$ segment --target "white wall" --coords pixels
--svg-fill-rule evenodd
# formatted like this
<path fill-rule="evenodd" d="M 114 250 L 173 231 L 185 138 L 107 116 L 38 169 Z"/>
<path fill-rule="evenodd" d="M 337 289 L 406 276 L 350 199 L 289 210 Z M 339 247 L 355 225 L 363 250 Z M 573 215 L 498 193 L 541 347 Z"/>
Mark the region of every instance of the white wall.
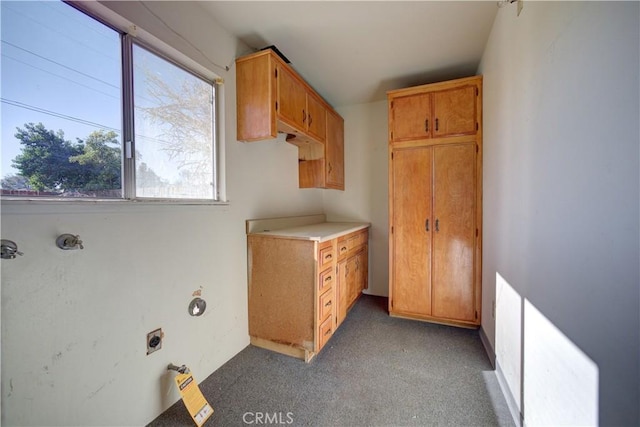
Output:
<path fill-rule="evenodd" d="M 248 344 L 246 290 L 246 242 L 243 222 L 249 218 L 317 213 L 323 211 L 321 190 L 301 190 L 297 188 L 297 148 L 282 141 L 245 144 L 235 141 L 235 67 L 227 71 L 211 68 L 225 79 L 226 151 L 226 171 L 229 206 L 175 206 L 128 204 L 66 204 L 2 203 L 2 238 L 15 240 L 25 255 L 14 260 L 2 260 L 2 425 L 144 425 L 179 398 L 165 367 L 170 363 L 187 364 L 200 382 Z M 247 48 L 220 28 L 197 4 L 181 2 L 147 2 L 147 6 L 164 17 L 168 23 L 216 63 L 229 64 Z M 107 6 L 209 67 L 206 59 L 136 3 L 107 2 Z M 63 252 L 55 247 L 55 236 L 67 232 L 81 235 L 85 250 Z M 162 350 L 146 356 L 146 334 L 160 326 L 166 334 Z M 187 307 L 197 289 L 208 304 L 205 314 L 197 318 L 187 315 Z"/>
<path fill-rule="evenodd" d="M 388 296 L 388 204 L 387 101 L 376 102 L 336 108 L 345 121 L 345 191 L 325 190 L 323 194 L 324 208 L 329 220 L 338 221 L 349 221 L 358 220 L 371 222 L 369 241 L 369 288 L 366 292 L 373 295 Z"/>
<path fill-rule="evenodd" d="M 510 390 L 516 400 L 527 403 L 527 357 L 527 318 L 524 312 L 523 342 L 495 343 L 496 331 L 505 325 L 495 324 L 490 310 L 496 295 L 496 272 L 504 278 L 521 298 L 532 306 L 598 367 L 599 377 L 598 417 L 601 425 L 639 425 L 639 299 L 639 219 L 640 15 L 638 2 L 525 2 L 521 17 L 516 17 L 515 4 L 499 10 L 479 70 L 484 76 L 484 204 L 483 327 L 493 346 L 503 347 L 504 359 L 497 364 L 519 363 L 524 372 L 524 390 Z M 525 421 L 541 419 L 534 407 L 523 407 Z M 557 372 L 559 366 L 550 366 L 549 372 Z M 518 357 L 524 348 L 523 361 Z"/>

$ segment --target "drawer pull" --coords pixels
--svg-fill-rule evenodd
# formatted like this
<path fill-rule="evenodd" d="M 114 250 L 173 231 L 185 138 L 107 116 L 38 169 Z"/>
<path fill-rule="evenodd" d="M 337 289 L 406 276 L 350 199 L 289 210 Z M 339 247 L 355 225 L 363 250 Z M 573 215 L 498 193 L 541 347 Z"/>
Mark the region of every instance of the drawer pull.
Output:
<path fill-rule="evenodd" d="M 328 307 L 332 305 L 332 301 L 331 300 L 329 301 L 325 304 L 325 307 Z"/>
<path fill-rule="evenodd" d="M 326 277 L 325 277 L 324 281 L 327 282 L 331 280 L 332 278 L 332 276 L 330 275 Z"/>
<path fill-rule="evenodd" d="M 332 331 L 330 327 L 325 333 L 324 335 L 326 336 L 330 334 L 331 334 Z"/>
<path fill-rule="evenodd" d="M 343 252 L 347 250 L 347 248 L 348 247 L 344 246 L 340 248 L 341 252 Z"/>
<path fill-rule="evenodd" d="M 328 254 L 326 255 L 325 255 L 324 259 L 327 260 L 333 259 L 332 258 L 332 254 Z"/>

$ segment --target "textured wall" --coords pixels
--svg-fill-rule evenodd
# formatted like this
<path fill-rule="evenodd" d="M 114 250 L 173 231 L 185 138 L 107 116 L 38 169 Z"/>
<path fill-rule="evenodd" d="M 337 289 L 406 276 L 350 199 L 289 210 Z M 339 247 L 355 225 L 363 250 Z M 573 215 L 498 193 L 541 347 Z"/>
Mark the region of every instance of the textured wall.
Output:
<path fill-rule="evenodd" d="M 501 310 L 501 296 L 496 294 L 496 272 L 520 297 L 530 304 L 598 367 L 599 375 L 599 422 L 604 425 L 637 425 L 639 393 L 639 236 L 639 128 L 640 24 L 638 2 L 525 2 L 522 14 L 516 18 L 516 4 L 500 9 L 479 68 L 484 77 L 484 208 L 483 327 L 493 346 L 501 349 L 498 365 L 518 364 L 525 372 L 528 364 L 527 335 L 520 341 L 495 342 L 505 325 L 496 322 L 509 322 L 508 310 Z M 535 423 L 540 416 L 524 405 L 524 419 Z M 524 313 L 522 331 L 527 331 L 527 310 L 516 308 L 515 313 Z M 516 400 L 528 402 L 519 389 L 511 390 Z M 497 300 L 497 321 L 491 316 L 492 301 Z M 524 394 L 529 389 L 524 371 Z M 518 356 L 524 348 L 523 360 Z"/>

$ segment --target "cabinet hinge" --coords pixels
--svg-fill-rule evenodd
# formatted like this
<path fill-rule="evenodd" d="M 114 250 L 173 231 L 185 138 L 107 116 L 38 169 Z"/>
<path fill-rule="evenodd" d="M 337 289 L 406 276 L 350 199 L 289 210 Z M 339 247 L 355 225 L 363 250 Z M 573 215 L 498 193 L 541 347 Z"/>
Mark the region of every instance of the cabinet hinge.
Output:
<path fill-rule="evenodd" d="M 278 103 L 276 100 L 275 105 L 275 109 L 277 112 L 278 108 Z"/>
<path fill-rule="evenodd" d="M 392 225 L 391 229 L 391 233 L 392 235 L 394 231 L 394 227 Z"/>
<path fill-rule="evenodd" d="M 392 161 L 394 157 L 394 153 L 392 151 L 391 156 Z"/>
<path fill-rule="evenodd" d="M 391 101 L 390 106 L 391 109 L 393 109 L 393 101 Z"/>
<path fill-rule="evenodd" d="M 478 312 L 476 309 L 475 314 L 475 318 L 477 321 L 478 317 Z"/>
<path fill-rule="evenodd" d="M 476 96 L 479 96 L 479 90 L 476 86 Z"/>
<path fill-rule="evenodd" d="M 480 230 L 476 229 L 476 237 L 480 236 L 479 235 L 479 231 Z"/>
<path fill-rule="evenodd" d="M 279 77 L 278 76 L 278 71 L 276 67 L 275 72 L 275 78 Z"/>
<path fill-rule="evenodd" d="M 480 152 L 479 151 L 479 146 L 480 145 L 476 144 L 476 153 Z"/>
<path fill-rule="evenodd" d="M 476 123 L 476 131 L 479 130 L 479 125 L 480 124 Z"/>
<path fill-rule="evenodd" d="M 393 131 L 391 131 L 391 138 L 393 141 Z"/>

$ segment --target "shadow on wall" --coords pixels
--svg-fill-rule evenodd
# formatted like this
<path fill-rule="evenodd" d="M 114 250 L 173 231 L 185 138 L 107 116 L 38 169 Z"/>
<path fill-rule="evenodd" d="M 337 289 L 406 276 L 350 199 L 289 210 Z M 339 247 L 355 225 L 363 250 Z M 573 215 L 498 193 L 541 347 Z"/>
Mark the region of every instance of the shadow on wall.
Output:
<path fill-rule="evenodd" d="M 522 298 L 500 274 L 496 272 L 496 368 L 504 396 L 511 396 L 517 408 L 511 408 L 526 425 L 598 425 L 599 385 L 599 367 L 551 322 L 526 298 Z"/>

